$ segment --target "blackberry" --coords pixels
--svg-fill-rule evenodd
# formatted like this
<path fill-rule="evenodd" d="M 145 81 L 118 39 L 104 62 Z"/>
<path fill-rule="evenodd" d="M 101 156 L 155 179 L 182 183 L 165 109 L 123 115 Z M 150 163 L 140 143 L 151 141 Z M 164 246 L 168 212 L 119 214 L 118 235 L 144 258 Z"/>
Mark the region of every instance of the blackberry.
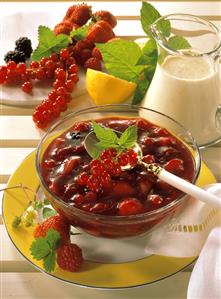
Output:
<path fill-rule="evenodd" d="M 31 40 L 26 37 L 20 37 L 17 41 L 16 39 L 15 46 L 15 50 L 20 51 L 22 51 L 25 55 L 26 58 L 30 58 L 32 51 L 33 51 L 31 43 Z"/>
<path fill-rule="evenodd" d="M 24 53 L 20 51 L 14 50 L 16 51 L 10 51 L 6 53 L 4 57 L 4 60 L 7 64 L 9 61 L 13 61 L 17 63 L 21 62 L 25 62 L 26 58 Z"/>

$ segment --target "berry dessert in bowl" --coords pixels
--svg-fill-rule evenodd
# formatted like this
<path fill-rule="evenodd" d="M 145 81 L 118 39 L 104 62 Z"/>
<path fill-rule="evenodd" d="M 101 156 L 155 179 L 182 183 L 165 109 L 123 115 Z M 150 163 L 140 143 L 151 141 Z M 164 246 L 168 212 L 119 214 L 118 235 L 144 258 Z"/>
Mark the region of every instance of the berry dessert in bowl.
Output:
<path fill-rule="evenodd" d="M 162 181 L 155 175 L 147 171 L 139 161 L 136 145 L 142 150 L 142 162 L 159 165 L 168 171 L 194 184 L 199 174 L 201 163 L 200 155 L 197 145 L 189 132 L 174 120 L 156 111 L 150 110 L 145 108 L 127 105 L 106 105 L 86 109 L 69 114 L 49 129 L 39 144 L 36 157 L 36 166 L 42 190 L 57 212 L 65 217 L 70 224 L 92 236 L 117 239 L 139 236 L 151 232 L 182 211 L 188 203 L 189 196 Z M 88 148 L 86 140 L 92 133 L 97 141 Z"/>

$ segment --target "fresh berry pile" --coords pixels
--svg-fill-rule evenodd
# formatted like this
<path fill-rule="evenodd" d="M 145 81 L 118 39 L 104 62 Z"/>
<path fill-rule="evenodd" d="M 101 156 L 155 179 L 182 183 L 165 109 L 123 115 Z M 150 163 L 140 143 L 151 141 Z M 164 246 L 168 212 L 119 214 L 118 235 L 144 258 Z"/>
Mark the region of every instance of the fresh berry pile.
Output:
<path fill-rule="evenodd" d="M 81 248 L 77 245 L 70 242 L 70 226 L 60 215 L 56 215 L 47 219 L 34 228 L 34 236 L 35 240 L 31 245 L 30 250 L 33 257 L 38 260 L 43 260 L 43 266 L 46 271 L 51 272 L 55 271 L 56 263 L 62 269 L 68 271 L 75 272 L 79 271 L 82 266 L 83 262 L 83 257 Z"/>
<path fill-rule="evenodd" d="M 89 164 L 89 171 L 87 172 L 85 171 L 79 174 L 77 178 L 76 177 L 77 182 L 80 186 L 84 186 L 93 192 L 97 193 L 104 189 L 113 183 L 112 178 L 119 177 L 122 173 L 123 167 L 127 166 L 132 167 L 137 164 L 137 153 L 132 149 L 125 151 L 117 156 L 117 152 L 114 148 L 110 148 L 105 150 L 101 153 L 100 160 L 94 158 Z"/>
<path fill-rule="evenodd" d="M 93 159 L 89 156 L 84 146 L 84 142 L 85 136 L 92 130 L 92 122 L 78 122 L 74 126 L 61 135 L 51 143 L 45 152 L 41 164 L 42 175 L 50 190 L 70 206 L 95 214 L 127 216 L 152 211 L 164 206 L 170 203 L 179 197 L 182 193 L 178 190 L 158 179 L 153 175 L 145 171 L 137 162 L 137 153 L 131 148 L 117 153 L 115 148 L 108 148 L 101 152 L 99 158 Z M 106 118 L 104 119 L 99 119 L 98 123 L 104 127 L 113 129 L 119 132 L 123 132 L 135 125 L 137 126 L 137 142 L 141 148 L 143 153 L 143 161 L 147 163 L 155 163 L 169 171 L 191 182 L 194 174 L 194 162 L 190 153 L 183 143 L 172 135 L 166 130 L 155 125 L 141 118 L 130 119 Z"/>

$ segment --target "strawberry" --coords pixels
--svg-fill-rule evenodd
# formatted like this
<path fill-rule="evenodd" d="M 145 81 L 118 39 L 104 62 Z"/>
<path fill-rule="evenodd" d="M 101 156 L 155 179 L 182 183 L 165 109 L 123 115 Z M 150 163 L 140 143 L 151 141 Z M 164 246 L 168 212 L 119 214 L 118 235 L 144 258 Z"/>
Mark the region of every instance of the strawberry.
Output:
<path fill-rule="evenodd" d="M 77 5 L 73 5 L 69 7 L 66 13 L 64 19 L 63 17 L 63 21 L 70 19 L 71 16 L 74 12 Z"/>
<path fill-rule="evenodd" d="M 83 261 L 82 251 L 80 247 L 75 244 L 71 243 L 67 243 L 69 244 L 65 244 L 59 248 L 58 247 L 57 254 L 57 263 L 61 269 L 68 271 L 75 272 L 79 271 L 82 265 Z"/>
<path fill-rule="evenodd" d="M 115 37 L 115 35 L 112 29 L 112 28 L 108 22 L 101 20 L 92 25 L 89 29 L 87 35 L 87 39 L 94 43 L 104 43 L 111 39 Z"/>
<path fill-rule="evenodd" d="M 120 203 L 118 207 L 118 215 L 122 216 L 133 215 L 139 214 L 143 212 L 144 212 L 144 207 L 142 203 L 138 200 L 135 198 L 127 198 L 120 202 Z"/>
<path fill-rule="evenodd" d="M 62 243 L 69 242 L 70 240 L 70 227 L 67 223 L 60 215 L 56 215 L 47 219 L 43 222 L 41 224 L 37 225 L 33 233 L 35 238 L 44 237 L 45 237 L 49 229 L 53 229 L 59 232 L 61 239 Z"/>
<path fill-rule="evenodd" d="M 102 68 L 102 66 L 100 60 L 99 60 L 96 58 L 92 57 L 88 59 L 84 64 L 84 68 L 86 71 L 88 67 L 89 68 L 100 71 Z"/>
<path fill-rule="evenodd" d="M 69 35 L 69 34 L 72 30 L 73 29 L 73 25 L 70 21 L 66 20 L 60 23 L 55 26 L 53 32 L 54 30 L 55 35 L 62 34 L 64 34 Z"/>
<path fill-rule="evenodd" d="M 84 25 L 91 17 L 91 7 L 84 3 L 81 4 L 77 5 L 76 6 L 74 10 L 73 8 L 73 11 L 71 15 L 70 15 L 68 19 L 73 23 L 74 23 L 80 26 Z"/>
<path fill-rule="evenodd" d="M 124 197 L 133 195 L 135 191 L 134 188 L 131 187 L 127 182 L 123 181 L 117 181 L 114 186 L 112 190 L 111 195 L 113 195 L 113 197 Z"/>
<path fill-rule="evenodd" d="M 98 20 L 103 20 L 109 23 L 112 28 L 113 28 L 117 25 L 117 21 L 115 16 L 108 11 L 102 10 L 98 11 L 93 14 L 93 18 L 94 16 L 95 20 L 100 21 Z"/>

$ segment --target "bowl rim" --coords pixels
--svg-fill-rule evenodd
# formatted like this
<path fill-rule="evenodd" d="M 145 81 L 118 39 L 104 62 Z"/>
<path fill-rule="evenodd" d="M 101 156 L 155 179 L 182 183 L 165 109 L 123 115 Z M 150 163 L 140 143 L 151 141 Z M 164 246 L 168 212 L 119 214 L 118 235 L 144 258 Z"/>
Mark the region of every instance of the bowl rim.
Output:
<path fill-rule="evenodd" d="M 196 152 L 196 156 L 194 159 L 195 165 L 195 169 L 194 176 L 191 183 L 195 184 L 199 176 L 201 165 L 202 160 L 200 151 L 198 146 L 195 140 L 190 131 L 177 121 L 171 117 L 154 109 L 150 109 L 145 107 L 127 104 L 116 104 L 114 105 L 110 104 L 107 105 L 102 105 L 86 108 L 71 112 L 66 115 L 49 128 L 42 137 L 37 147 L 35 162 L 35 166 L 40 182 L 49 194 L 65 208 L 67 208 L 73 212 L 76 211 L 77 215 L 81 214 L 89 218 L 95 218 L 96 220 L 115 221 L 117 222 L 121 220 L 135 220 L 141 218 L 151 217 L 165 212 L 185 200 L 188 195 L 184 193 L 168 204 L 158 209 L 143 213 L 132 215 L 123 216 L 117 215 L 109 215 L 97 214 L 82 210 L 78 208 L 69 205 L 61 199 L 55 194 L 52 193 L 45 182 L 43 177 L 41 174 L 40 161 L 41 147 L 49 134 L 56 129 L 56 128 L 67 120 L 73 117 L 78 116 L 85 113 L 90 112 L 96 111 L 100 109 L 102 110 L 109 109 L 109 113 L 115 111 L 110 109 L 123 109 L 128 108 L 130 112 L 133 110 L 138 110 L 143 109 L 157 114 L 167 118 L 173 122 L 177 125 L 187 134 L 195 148 Z"/>

